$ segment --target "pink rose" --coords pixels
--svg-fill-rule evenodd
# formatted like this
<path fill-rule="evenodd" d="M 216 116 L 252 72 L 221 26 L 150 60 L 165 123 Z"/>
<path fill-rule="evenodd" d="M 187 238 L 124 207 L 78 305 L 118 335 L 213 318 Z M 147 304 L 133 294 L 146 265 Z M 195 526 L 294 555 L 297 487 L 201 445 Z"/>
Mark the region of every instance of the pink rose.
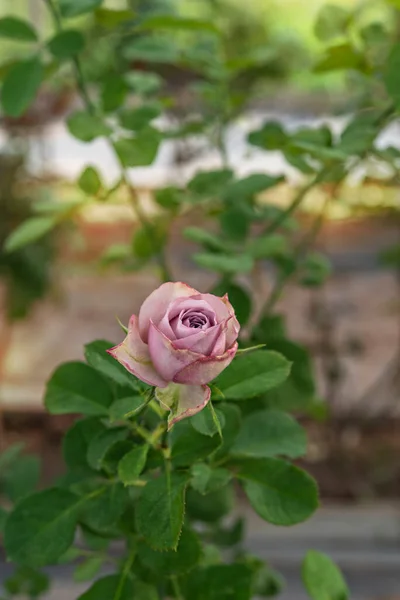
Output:
<path fill-rule="evenodd" d="M 209 294 L 202 294 L 182 282 L 167 282 L 156 289 L 142 304 L 138 317 L 132 315 L 127 336 L 123 342 L 107 351 L 129 371 L 141 380 L 153 386 L 157 386 L 156 395 L 158 399 L 165 408 L 171 411 L 170 425 L 185 417 L 193 415 L 205 407 L 210 398 L 210 389 L 206 384 L 219 375 L 232 361 L 238 348 L 237 339 L 240 327 L 233 309 L 226 295 L 222 298 Z"/>

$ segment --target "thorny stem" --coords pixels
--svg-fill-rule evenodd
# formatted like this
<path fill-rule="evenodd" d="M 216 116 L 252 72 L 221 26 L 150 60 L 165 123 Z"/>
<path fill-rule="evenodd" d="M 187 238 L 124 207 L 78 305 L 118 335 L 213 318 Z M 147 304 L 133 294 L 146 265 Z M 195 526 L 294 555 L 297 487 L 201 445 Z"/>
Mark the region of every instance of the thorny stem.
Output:
<path fill-rule="evenodd" d="M 129 181 L 127 170 L 120 158 L 115 150 L 113 142 L 108 134 L 105 138 L 117 159 L 122 175 L 121 179 L 127 188 L 129 193 L 130 204 L 137 220 L 146 231 L 150 240 L 154 240 L 154 228 L 140 207 L 140 203 L 135 189 Z M 93 115 L 97 114 L 97 109 L 90 97 L 79 57 L 75 56 L 72 60 L 74 67 L 75 77 L 80 94 L 89 113 Z M 163 250 L 162 249 L 156 253 L 156 258 L 160 270 L 161 278 L 164 282 L 172 280 L 172 277 L 167 266 Z M 61 32 L 63 30 L 61 17 L 57 8 L 53 0 L 44 0 L 51 14 L 56 27 L 57 31 Z"/>

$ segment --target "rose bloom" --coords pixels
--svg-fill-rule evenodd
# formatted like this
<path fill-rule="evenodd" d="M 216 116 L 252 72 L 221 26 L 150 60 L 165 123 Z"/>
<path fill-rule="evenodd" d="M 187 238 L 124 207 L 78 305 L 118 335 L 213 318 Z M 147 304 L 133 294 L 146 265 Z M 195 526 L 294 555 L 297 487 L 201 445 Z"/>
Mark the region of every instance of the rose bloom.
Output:
<path fill-rule="evenodd" d="M 141 306 L 138 317 L 134 315 L 130 318 L 127 336 L 122 343 L 107 351 L 130 372 L 144 382 L 157 387 L 156 396 L 164 408 L 171 411 L 169 426 L 185 417 L 191 416 L 205 407 L 210 398 L 210 389 L 206 384 L 219 375 L 232 361 L 238 348 L 237 339 L 240 327 L 227 295 L 221 298 L 209 293 L 203 294 L 181 282 L 167 282 L 151 293 Z"/>

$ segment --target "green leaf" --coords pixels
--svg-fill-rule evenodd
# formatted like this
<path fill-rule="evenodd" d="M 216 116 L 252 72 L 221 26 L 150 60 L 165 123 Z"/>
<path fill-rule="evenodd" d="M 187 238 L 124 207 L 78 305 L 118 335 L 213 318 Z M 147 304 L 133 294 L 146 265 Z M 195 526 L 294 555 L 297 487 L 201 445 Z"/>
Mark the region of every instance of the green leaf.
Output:
<path fill-rule="evenodd" d="M 176 467 L 189 465 L 197 460 L 201 460 L 205 458 L 220 445 L 220 440 L 219 436 L 215 436 L 211 437 L 203 435 L 195 431 L 189 422 L 182 421 L 175 424 L 170 434 L 171 442 L 171 460 Z"/>
<path fill-rule="evenodd" d="M 49 50 L 54 57 L 59 60 L 68 60 L 80 53 L 85 48 L 85 38 L 79 31 L 70 29 L 71 30 L 65 30 L 57 34 L 47 42 Z"/>
<path fill-rule="evenodd" d="M 314 71 L 318 73 L 337 70 L 349 69 L 362 70 L 364 66 L 363 57 L 350 43 L 342 43 L 330 47 L 326 50 L 325 55 L 317 64 L 314 68 Z"/>
<path fill-rule="evenodd" d="M 332 4 L 326 4 L 320 9 L 314 28 L 314 32 L 317 38 L 322 41 L 327 41 L 333 38 L 345 36 L 347 35 L 347 29 L 351 19 L 351 13 L 347 10 L 344 7 Z"/>
<path fill-rule="evenodd" d="M 129 87 L 123 76 L 117 73 L 113 73 L 103 77 L 101 84 L 101 104 L 104 112 L 112 112 L 120 108 L 124 103 L 129 91 Z"/>
<path fill-rule="evenodd" d="M 63 456 L 67 466 L 71 469 L 88 466 L 87 457 L 87 453 L 90 442 L 101 432 L 105 430 L 105 427 L 97 417 L 89 417 L 77 421 L 73 424 L 64 436 L 62 448 L 63 450 Z"/>
<path fill-rule="evenodd" d="M 156 158 L 161 139 L 160 133 L 152 127 L 146 127 L 139 132 L 135 137 L 129 137 L 122 138 L 114 142 L 114 148 L 120 160 L 124 167 L 146 166 L 151 164 Z"/>
<path fill-rule="evenodd" d="M 126 454 L 118 464 L 118 476 L 124 485 L 133 485 L 139 477 L 145 466 L 149 447 L 146 443 L 135 448 Z"/>
<path fill-rule="evenodd" d="M 103 0 L 59 0 L 59 4 L 62 16 L 67 18 L 74 17 L 78 16 L 87 12 L 90 12 L 97 8 L 102 4 Z"/>
<path fill-rule="evenodd" d="M 232 486 L 229 484 L 205 495 L 201 494 L 192 488 L 188 488 L 186 498 L 186 510 L 190 519 L 207 523 L 215 523 L 232 512 L 235 505 L 235 495 Z"/>
<path fill-rule="evenodd" d="M 114 10 L 106 8 L 100 8 L 95 10 L 95 19 L 96 23 L 103 27 L 112 28 L 117 27 L 123 23 L 134 19 L 135 15 L 133 11 L 121 9 L 122 10 Z"/>
<path fill-rule="evenodd" d="M 169 187 L 154 191 L 154 197 L 155 201 L 162 207 L 168 210 L 173 210 L 180 206 L 183 201 L 183 197 L 182 190 L 178 188 L 174 187 Z"/>
<path fill-rule="evenodd" d="M 159 37 L 146 36 L 144 37 L 139 37 L 128 43 L 124 46 L 123 53 L 124 58 L 128 60 L 134 60 L 159 63 L 179 63 L 181 58 L 179 49 L 177 47 L 174 41 Z"/>
<path fill-rule="evenodd" d="M 214 453 L 214 459 L 217 460 L 225 456 L 233 444 L 239 432 L 241 425 L 241 413 L 238 407 L 231 403 L 220 403 L 218 408 L 219 412 L 223 414 L 225 422 L 223 430 L 223 436 L 222 443 Z"/>
<path fill-rule="evenodd" d="M 1 94 L 1 99 L 4 112 L 7 116 L 17 118 L 24 114 L 34 100 L 36 96 L 43 79 L 43 67 L 39 56 L 33 58 L 15 63 L 8 71 L 4 79 Z"/>
<path fill-rule="evenodd" d="M 263 236 L 250 240 L 246 250 L 254 259 L 263 259 L 287 255 L 288 251 L 288 244 L 287 240 L 284 236 L 277 234 L 272 234 Z"/>
<path fill-rule="evenodd" d="M 242 241 L 248 234 L 251 218 L 247 211 L 247 207 L 244 207 L 237 202 L 232 206 L 226 206 L 225 208 L 219 217 L 220 225 L 223 232 L 228 238 L 235 240 Z"/>
<path fill-rule="evenodd" d="M 110 134 L 111 130 L 108 125 L 105 124 L 101 118 L 84 111 L 77 111 L 68 117 L 67 122 L 67 126 L 70 133 L 79 140 L 85 142 L 90 142 L 101 136 L 106 136 Z"/>
<path fill-rule="evenodd" d="M 166 14 L 168 15 L 156 15 L 148 17 L 141 21 L 139 29 L 144 30 L 160 30 L 158 29 L 177 30 L 204 31 L 211 33 L 219 34 L 217 27 L 210 21 L 187 18 L 176 15 Z"/>
<path fill-rule="evenodd" d="M 141 396 L 128 396 L 130 397 L 121 398 L 117 400 L 112 404 L 110 408 L 109 415 L 111 421 L 127 420 L 133 416 L 146 404 L 146 400 Z"/>
<path fill-rule="evenodd" d="M 339 569 L 329 557 L 321 552 L 310 550 L 306 555 L 302 567 L 302 579 L 309 595 L 312 600 L 348 600 L 349 596 L 349 591 L 345 581 Z"/>
<path fill-rule="evenodd" d="M 192 241 L 203 245 L 207 248 L 213 250 L 225 250 L 226 244 L 217 236 L 207 230 L 192 226 L 184 229 L 183 234 L 185 238 Z"/>
<path fill-rule="evenodd" d="M 7 520 L 5 528 L 4 541 L 7 554 L 9 559 L 19 563 L 34 567 L 39 567 L 56 562 L 67 550 L 73 541 L 77 519 L 77 507 L 82 503 L 82 499 L 66 490 L 53 488 L 32 495 L 22 500 L 16 507 Z"/>
<path fill-rule="evenodd" d="M 231 472 L 223 468 L 213 468 L 204 463 L 197 463 L 192 466 L 191 471 L 192 474 L 191 485 L 195 490 L 202 494 L 207 494 L 226 486 L 232 478 Z"/>
<path fill-rule="evenodd" d="M 88 416 L 103 415 L 108 415 L 108 408 L 114 399 L 111 390 L 105 380 L 96 371 L 86 364 L 78 362 L 70 362 L 61 365 L 55 371 L 47 384 L 44 403 L 47 409 L 51 414 L 60 414 L 81 413 Z"/>
<path fill-rule="evenodd" d="M 189 422 L 196 431 L 204 435 L 212 437 L 217 433 L 221 433 L 224 423 L 224 415 L 218 411 L 215 411 L 210 401 L 201 411 L 189 418 Z"/>
<path fill-rule="evenodd" d="M 102 578 L 93 583 L 93 585 L 86 592 L 79 596 L 78 600 L 131 600 L 134 598 L 133 591 L 133 585 L 131 579 L 121 573 L 118 575 L 110 575 Z"/>
<path fill-rule="evenodd" d="M 88 558 L 76 567 L 73 576 L 73 580 L 76 582 L 92 581 L 99 572 L 104 562 L 105 557 L 101 556 L 93 556 Z"/>
<path fill-rule="evenodd" d="M 238 563 L 231 564 L 214 565 L 201 569 L 197 570 L 187 579 L 187 583 L 185 596 L 191 600 L 250 600 L 252 597 L 252 592 L 253 572 L 249 565 Z"/>
<path fill-rule="evenodd" d="M 265 410 L 251 413 L 244 420 L 238 436 L 231 450 L 231 454 L 253 457 L 270 457 L 282 455 L 292 458 L 297 458 L 306 454 L 307 440 L 306 435 L 302 427 L 289 415 L 283 412 L 275 410 Z"/>
<path fill-rule="evenodd" d="M 194 261 L 202 268 L 223 273 L 246 273 L 251 271 L 253 267 L 253 261 L 252 257 L 246 254 L 234 255 L 206 253 L 196 253 L 193 256 Z"/>
<path fill-rule="evenodd" d="M 92 166 L 87 166 L 81 173 L 78 180 L 78 185 L 86 194 L 90 195 L 94 195 L 98 194 L 102 187 L 102 184 L 100 176 L 96 168 Z"/>
<path fill-rule="evenodd" d="M 6 520 L 8 516 L 8 512 L 3 508 L 0 505 L 0 533 L 3 533 Z"/>
<path fill-rule="evenodd" d="M 50 584 L 49 577 L 40 571 L 26 566 L 18 566 L 11 577 L 7 578 L 4 583 L 4 588 L 13 596 L 24 597 L 28 597 L 34 600 L 49 590 Z"/>
<path fill-rule="evenodd" d="M 109 378 L 117 384 L 137 390 L 137 379 L 131 374 L 111 356 L 106 352 L 115 345 L 113 343 L 106 340 L 96 340 L 85 345 L 85 358 L 89 365 L 104 376 Z"/>
<path fill-rule="evenodd" d="M 144 538 L 148 545 L 157 550 L 177 549 L 179 539 L 183 524 L 184 512 L 184 502 L 185 490 L 188 479 L 186 475 L 179 473 L 167 473 L 147 483 L 137 503 L 136 514 L 136 524 L 138 531 Z"/>
<path fill-rule="evenodd" d="M 26 455 L 18 458 L 4 476 L 3 487 L 5 493 L 11 501 L 14 503 L 34 491 L 39 481 L 41 464 L 39 459 L 35 456 Z"/>
<path fill-rule="evenodd" d="M 109 528 L 115 526 L 125 509 L 129 500 L 128 491 L 124 488 L 123 484 L 119 482 L 113 485 L 109 485 L 104 492 L 86 503 L 84 513 L 81 518 L 84 525 L 98 533 L 108 533 Z"/>
<path fill-rule="evenodd" d="M 225 197 L 231 200 L 240 200 L 244 198 L 251 198 L 265 190 L 275 186 L 284 180 L 284 176 L 271 176 L 264 174 L 253 174 L 241 180 L 230 182 L 224 193 Z"/>
<path fill-rule="evenodd" d="M 330 275 L 332 270 L 330 261 L 323 255 L 319 253 L 309 253 L 302 265 L 302 272 L 301 283 L 309 287 L 322 285 Z"/>
<path fill-rule="evenodd" d="M 8 16 L 0 19 L 0 38 L 8 38 L 14 40 L 31 42 L 37 40 L 37 33 L 30 24 L 26 21 L 15 17 Z"/>
<path fill-rule="evenodd" d="M 188 184 L 188 190 L 196 195 L 204 197 L 217 196 L 221 194 L 226 186 L 231 180 L 233 176 L 233 172 L 229 169 L 222 169 L 220 170 L 208 171 L 197 173 Z"/>
<path fill-rule="evenodd" d="M 172 550 L 161 552 L 156 551 L 144 543 L 139 544 L 138 551 L 140 562 L 154 573 L 156 573 L 158 578 L 162 575 L 182 574 L 192 570 L 200 560 L 202 553 L 200 541 L 197 534 L 193 531 L 184 528 L 180 537 L 176 550 Z"/>
<path fill-rule="evenodd" d="M 129 431 L 125 428 L 114 428 L 101 431 L 94 437 L 92 439 L 89 444 L 87 454 L 87 459 L 89 466 L 95 470 L 101 469 L 107 453 L 116 442 L 127 439 Z"/>
<path fill-rule="evenodd" d="M 250 295 L 242 287 L 237 284 L 233 283 L 226 284 L 222 281 L 218 286 L 214 287 L 211 293 L 212 293 L 218 296 L 222 296 L 226 293 L 228 296 L 229 300 L 233 307 L 237 318 L 242 327 L 246 324 L 250 317 L 252 312 L 252 301 Z"/>
<path fill-rule="evenodd" d="M 134 131 L 139 131 L 149 126 L 152 121 L 159 116 L 161 112 L 159 105 L 150 103 L 135 109 L 124 109 L 119 114 L 119 119 L 122 126 L 126 129 Z"/>
<path fill-rule="evenodd" d="M 394 101 L 397 108 L 400 106 L 400 43 L 396 43 L 393 47 L 387 62 L 384 75 L 384 82 L 388 93 L 392 100 Z"/>
<path fill-rule="evenodd" d="M 237 400 L 253 397 L 263 393 L 280 384 L 289 376 L 291 364 L 281 355 L 275 352 L 262 350 L 258 350 L 250 353 L 246 353 L 236 357 L 232 363 L 219 375 L 215 381 L 216 386 L 222 391 L 226 398 Z"/>
<path fill-rule="evenodd" d="M 136 94 L 144 96 L 152 95 L 159 91 L 163 84 L 162 78 L 156 73 L 133 70 L 125 74 L 124 78 L 127 84 Z"/>
<path fill-rule="evenodd" d="M 264 458 L 260 459 L 248 459 L 239 463 L 239 469 L 235 475 L 243 482 L 243 487 L 250 502 L 255 511 L 265 520 L 276 525 L 292 525 L 303 521 L 310 517 L 318 506 L 318 493 L 316 484 L 312 477 L 297 467 L 279 459 L 271 458 Z"/>
<path fill-rule="evenodd" d="M 12 232 L 5 241 L 4 248 L 7 252 L 14 252 L 38 240 L 43 237 L 56 226 L 56 220 L 54 216 L 49 217 L 45 216 L 43 217 L 36 217 L 30 218 L 24 221 L 15 229 Z"/>
<path fill-rule="evenodd" d="M 0 474 L 2 475 L 9 467 L 13 465 L 20 455 L 24 448 L 25 444 L 21 442 L 19 442 L 11 445 L 5 449 L 0 453 Z"/>
<path fill-rule="evenodd" d="M 264 124 L 260 130 L 256 130 L 250 133 L 248 137 L 249 143 L 267 150 L 281 150 L 286 144 L 288 139 L 287 135 L 282 126 L 279 122 L 271 121 Z"/>

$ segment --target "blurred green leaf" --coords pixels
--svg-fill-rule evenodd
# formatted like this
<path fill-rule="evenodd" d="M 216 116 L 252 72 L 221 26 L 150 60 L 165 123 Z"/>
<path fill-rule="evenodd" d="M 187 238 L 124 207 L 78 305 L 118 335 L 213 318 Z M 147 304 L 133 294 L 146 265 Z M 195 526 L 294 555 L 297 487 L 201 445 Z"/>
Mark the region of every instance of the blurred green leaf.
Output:
<path fill-rule="evenodd" d="M 90 417 L 78 420 L 69 428 L 64 437 L 62 446 L 64 461 L 70 469 L 74 469 L 88 466 L 87 457 L 87 453 L 90 442 L 101 432 L 105 430 L 105 426 L 97 417 Z"/>
<path fill-rule="evenodd" d="M 3 109 L 6 115 L 16 118 L 24 114 L 34 100 L 37 94 L 43 79 L 43 67 L 39 56 L 34 56 L 33 58 L 15 63 L 7 72 L 3 80 L 3 84 L 1 94 L 1 98 Z"/>
<path fill-rule="evenodd" d="M 400 106 L 400 43 L 396 43 L 393 47 L 390 55 L 387 62 L 384 75 L 384 82 L 388 93 L 394 102 L 398 109 Z"/>
<path fill-rule="evenodd" d="M 57 34 L 47 42 L 48 50 L 53 54 L 53 56 L 59 60 L 67 60 L 81 52 L 85 46 L 85 38 L 79 31 L 70 29 L 72 30 L 65 30 Z"/>
<path fill-rule="evenodd" d="M 111 133 L 110 127 L 103 122 L 100 118 L 85 111 L 77 111 L 68 117 L 67 124 L 68 129 L 71 134 L 78 139 L 84 142 L 90 142 L 99 137 L 106 136 Z"/>
<path fill-rule="evenodd" d="M 141 21 L 138 29 L 145 30 L 157 30 L 162 29 L 173 30 L 179 30 L 202 31 L 219 34 L 219 31 L 212 21 L 208 21 L 182 17 L 177 15 L 166 14 L 168 15 L 156 15 L 148 17 Z"/>
<path fill-rule="evenodd" d="M 106 558 L 102 556 L 93 556 L 88 558 L 79 564 L 74 571 L 73 576 L 73 580 L 76 582 L 92 581 L 99 572 Z"/>
<path fill-rule="evenodd" d="M 322 41 L 327 41 L 337 37 L 344 37 L 347 33 L 347 29 L 351 19 L 352 15 L 348 10 L 341 6 L 330 4 L 326 4 L 320 9 L 314 28 L 314 32 L 317 38 Z"/>
<path fill-rule="evenodd" d="M 134 20 L 135 16 L 134 11 L 121 9 L 122 10 L 117 10 L 105 8 L 97 8 L 94 14 L 96 23 L 104 27 L 111 28 L 117 27 L 123 23 L 127 21 Z"/>
<path fill-rule="evenodd" d="M 98 194 L 102 187 L 102 183 L 98 172 L 96 168 L 92 166 L 87 166 L 82 172 L 79 177 L 78 182 L 79 187 L 88 195 L 94 195 Z"/>
<path fill-rule="evenodd" d="M 114 148 L 123 166 L 128 167 L 145 166 L 149 165 L 155 160 L 161 140 L 161 135 L 156 129 L 149 127 L 145 127 L 134 137 L 129 137 L 121 138 L 114 142 Z"/>
<path fill-rule="evenodd" d="M 181 56 L 179 51 L 173 40 L 169 40 L 164 38 L 153 36 L 146 36 L 137 38 L 125 44 L 123 50 L 123 55 L 125 59 L 149 62 L 162 63 L 168 63 L 179 64 Z"/>
<path fill-rule="evenodd" d="M 232 474 L 229 470 L 222 468 L 213 468 L 205 463 L 195 463 L 191 469 L 192 476 L 191 485 L 195 490 L 202 494 L 207 494 L 226 486 L 232 478 Z"/>
<path fill-rule="evenodd" d="M 27 495 L 34 491 L 39 481 L 41 465 L 38 457 L 28 455 L 19 457 L 12 466 L 6 473 L 3 478 L 3 487 L 5 493 L 11 502 L 15 503 Z"/>
<path fill-rule="evenodd" d="M 249 143 L 267 150 L 280 150 L 286 145 L 288 137 L 282 125 L 279 122 L 271 121 L 265 123 L 261 128 L 261 129 L 250 132 L 248 139 Z"/>
<path fill-rule="evenodd" d="M 252 310 L 252 302 L 251 297 L 244 288 L 234 283 L 226 283 L 222 282 L 212 289 L 212 293 L 216 295 L 221 296 L 228 294 L 229 300 L 233 307 L 237 318 L 242 327 L 245 325 L 250 317 Z"/>
<path fill-rule="evenodd" d="M 130 600 L 134 597 L 133 593 L 133 584 L 131 579 L 123 576 L 122 571 L 120 574 L 110 575 L 101 578 L 94 582 L 88 590 L 79 596 L 78 600 Z"/>
<path fill-rule="evenodd" d="M 225 250 L 226 244 L 220 238 L 207 230 L 192 226 L 194 227 L 188 227 L 184 229 L 183 234 L 185 238 L 203 245 L 207 248 L 213 250 Z"/>
<path fill-rule="evenodd" d="M 239 200 L 245 198 L 252 197 L 255 195 L 260 193 L 265 190 L 275 186 L 284 180 L 284 176 L 271 176 L 264 174 L 253 174 L 243 179 L 231 182 L 227 186 L 224 193 L 225 197 L 232 200 Z"/>
<path fill-rule="evenodd" d="M 207 253 L 198 253 L 193 255 L 193 260 L 202 268 L 222 273 L 246 273 L 251 271 L 253 267 L 253 260 L 251 256 L 245 254 L 235 255 Z"/>
<path fill-rule="evenodd" d="M 101 104 L 103 109 L 106 113 L 115 111 L 123 105 L 126 99 L 129 89 L 129 87 L 123 76 L 116 73 L 112 73 L 102 78 L 101 85 Z"/>
<path fill-rule="evenodd" d="M 246 251 L 250 255 L 256 259 L 262 259 L 285 255 L 289 252 L 288 242 L 285 236 L 278 234 L 269 234 L 271 235 L 260 236 L 249 241 Z"/>
<path fill-rule="evenodd" d="M 128 130 L 139 131 L 150 125 L 151 121 L 158 117 L 160 114 L 160 107 L 155 103 L 150 104 L 150 103 L 135 109 L 124 109 L 119 114 L 119 119 L 122 126 Z"/>
<path fill-rule="evenodd" d="M 309 550 L 306 555 L 302 567 L 302 579 L 309 595 L 312 600 L 348 600 L 349 596 L 349 591 L 345 581 L 339 569 L 329 557 L 323 553 L 313 550 Z"/>
<path fill-rule="evenodd" d="M 337 70 L 346 70 L 348 69 L 363 70 L 365 66 L 363 56 L 349 43 L 342 43 L 330 47 L 326 50 L 325 55 L 314 67 L 314 72 L 319 73 Z"/>
<path fill-rule="evenodd" d="M 14 252 L 38 240 L 43 237 L 57 225 L 57 219 L 53 216 L 44 216 L 42 217 L 32 217 L 22 222 L 7 238 L 4 245 L 4 249 L 8 252 Z"/>
<path fill-rule="evenodd" d="M 198 172 L 188 184 L 188 190 L 199 196 L 206 197 L 216 196 L 222 193 L 233 176 L 233 172 L 229 169 L 221 169 L 221 170 Z"/>
<path fill-rule="evenodd" d="M 180 206 L 183 201 L 183 193 L 181 189 L 174 187 L 169 187 L 161 189 L 155 191 L 155 201 L 162 207 L 168 210 L 173 210 Z"/>
<path fill-rule="evenodd" d="M 59 0 L 59 4 L 62 16 L 68 18 L 77 16 L 85 13 L 90 12 L 97 8 L 102 4 L 103 0 Z"/>
<path fill-rule="evenodd" d="M 7 16 L 0 19 L 0 38 L 7 38 L 18 41 L 32 42 L 37 41 L 37 34 L 31 24 L 24 20 L 13 16 Z"/>

